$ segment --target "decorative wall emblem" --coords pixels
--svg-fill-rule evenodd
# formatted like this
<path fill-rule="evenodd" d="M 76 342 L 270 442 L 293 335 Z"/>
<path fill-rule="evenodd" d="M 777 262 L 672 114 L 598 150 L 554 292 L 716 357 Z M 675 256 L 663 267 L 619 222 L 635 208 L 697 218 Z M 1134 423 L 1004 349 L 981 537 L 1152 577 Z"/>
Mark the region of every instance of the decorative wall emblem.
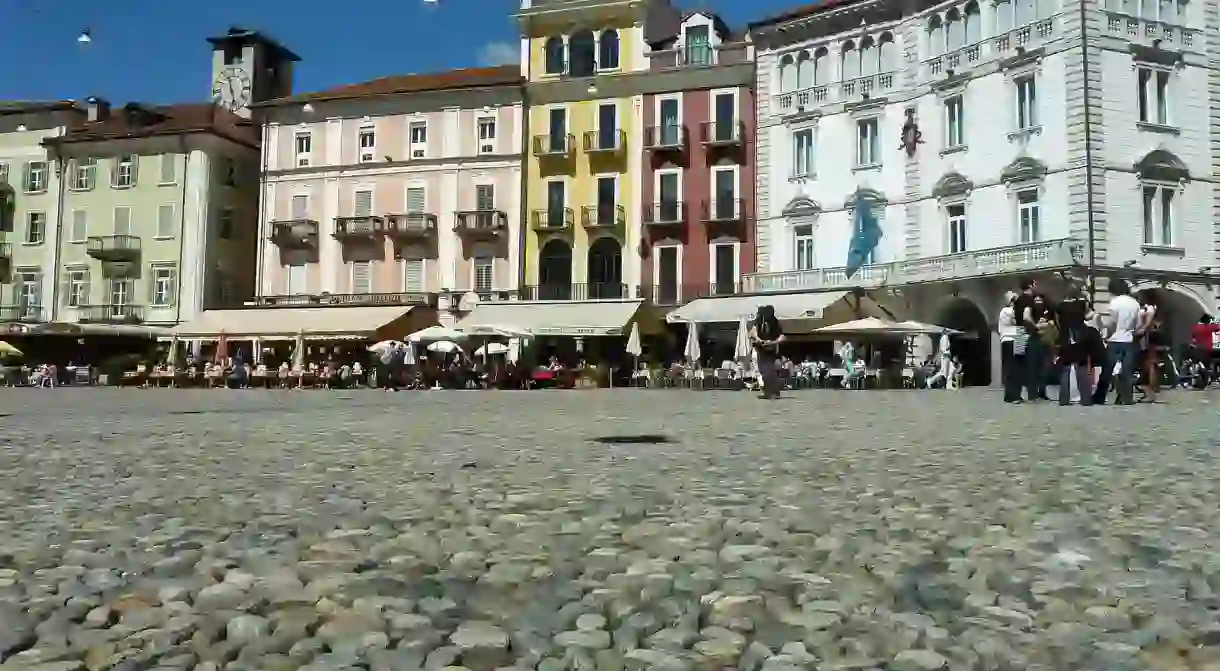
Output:
<path fill-rule="evenodd" d="M 901 133 L 902 143 L 900 149 L 905 151 L 908 157 L 913 157 L 917 149 L 917 145 L 923 144 L 922 133 L 915 118 L 915 108 L 909 108 L 905 110 L 906 118 Z"/>

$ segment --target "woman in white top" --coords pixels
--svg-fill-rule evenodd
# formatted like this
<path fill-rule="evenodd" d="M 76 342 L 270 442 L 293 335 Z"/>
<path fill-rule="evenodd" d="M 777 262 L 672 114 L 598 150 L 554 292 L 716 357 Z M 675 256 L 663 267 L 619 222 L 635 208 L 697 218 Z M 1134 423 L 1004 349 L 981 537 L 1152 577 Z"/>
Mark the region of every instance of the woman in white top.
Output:
<path fill-rule="evenodd" d="M 1019 341 L 1024 339 L 1024 332 L 1018 324 L 1015 306 L 1018 296 L 1017 292 L 1009 291 L 1005 293 L 1005 304 L 998 316 L 998 330 L 1000 338 L 1002 369 L 1002 376 L 1004 391 L 1004 403 L 1021 403 L 1022 372 L 1026 364 L 1024 357 L 1024 343 Z"/>

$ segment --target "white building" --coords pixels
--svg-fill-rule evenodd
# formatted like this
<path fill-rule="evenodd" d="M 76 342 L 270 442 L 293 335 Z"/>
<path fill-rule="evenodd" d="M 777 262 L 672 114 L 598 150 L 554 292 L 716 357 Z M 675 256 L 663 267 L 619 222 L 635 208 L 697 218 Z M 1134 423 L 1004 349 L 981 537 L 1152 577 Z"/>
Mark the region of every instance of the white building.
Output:
<path fill-rule="evenodd" d="M 757 50 L 759 216 L 758 273 L 746 279 L 746 289 L 759 292 L 887 287 L 875 292 L 898 316 L 936 322 L 985 334 L 992 333 L 1004 291 L 1015 287 L 1020 275 L 1040 275 L 1052 293 L 1063 271 L 1084 278 L 1091 259 L 1096 269 L 1098 302 L 1107 300 L 1104 277 L 1119 275 L 1135 281 L 1137 289 L 1155 288 L 1174 316 L 1174 334 L 1182 339 L 1202 311 L 1215 314 L 1218 291 L 1206 282 L 1220 266 L 1212 158 L 1220 154 L 1211 110 L 1220 111 L 1220 72 L 1212 72 L 1204 31 L 1217 29 L 1216 7 L 1197 0 L 1150 2 L 1112 0 L 1114 7 L 1044 0 L 866 1 L 797 11 L 750 27 Z M 851 206 L 858 192 L 874 202 L 885 233 L 870 265 L 849 281 L 842 270 L 852 232 Z M 998 361 L 998 349 L 984 336 L 974 355 Z M 976 366 L 975 382 L 987 382 L 987 366 Z M 1089 60 L 1082 59 L 1082 32 L 1087 37 Z"/>

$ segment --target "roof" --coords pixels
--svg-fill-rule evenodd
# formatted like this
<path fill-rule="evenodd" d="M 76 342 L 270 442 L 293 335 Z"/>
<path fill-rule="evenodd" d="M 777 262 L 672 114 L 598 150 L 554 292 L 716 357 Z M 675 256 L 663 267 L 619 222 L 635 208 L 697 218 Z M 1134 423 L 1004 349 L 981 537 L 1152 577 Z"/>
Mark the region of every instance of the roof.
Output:
<path fill-rule="evenodd" d="M 284 59 L 294 61 L 301 61 L 300 57 L 265 32 L 256 30 L 251 30 L 238 26 L 232 26 L 225 35 L 207 38 L 210 43 L 216 46 L 220 46 L 234 42 L 240 44 L 261 43 L 278 53 Z"/>
<path fill-rule="evenodd" d="M 301 94 L 259 103 L 253 107 L 270 107 L 296 103 L 328 101 L 421 92 L 454 90 L 503 86 L 519 86 L 525 82 L 517 65 L 459 69 L 434 73 L 395 75 L 355 84 L 341 86 L 321 91 Z"/>
<path fill-rule="evenodd" d="M 154 106 L 137 103 L 129 103 L 123 107 L 111 110 L 108 117 L 102 121 L 82 123 L 72 128 L 63 136 L 46 140 L 50 144 L 54 144 L 201 133 L 210 133 L 236 142 L 254 147 L 259 144 L 259 131 L 248 121 L 228 110 L 210 103 L 196 103 Z"/>
<path fill-rule="evenodd" d="M 61 111 L 79 109 L 74 101 L 69 100 L 55 101 L 12 101 L 0 100 L 0 115 L 21 114 Z"/>
<path fill-rule="evenodd" d="M 807 18 L 826 11 L 855 3 L 862 0 L 821 0 L 801 6 L 784 13 L 753 22 L 748 25 L 749 31 L 764 28 L 791 21 Z"/>

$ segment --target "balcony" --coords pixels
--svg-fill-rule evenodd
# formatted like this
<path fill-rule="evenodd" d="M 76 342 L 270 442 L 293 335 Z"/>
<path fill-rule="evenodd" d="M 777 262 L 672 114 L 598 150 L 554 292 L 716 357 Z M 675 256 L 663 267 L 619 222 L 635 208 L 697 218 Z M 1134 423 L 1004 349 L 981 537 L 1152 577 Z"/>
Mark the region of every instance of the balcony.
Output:
<path fill-rule="evenodd" d="M 685 204 L 681 201 L 661 201 L 645 205 L 642 218 L 643 224 L 647 226 L 669 226 L 686 223 L 687 218 Z"/>
<path fill-rule="evenodd" d="M 1021 48 L 1028 49 L 1055 36 L 1055 17 L 1050 17 L 1009 31 L 932 57 L 922 62 L 922 74 L 926 77 L 940 77 L 971 70 L 980 65 L 999 58 L 1004 58 L 1016 55 L 1016 49 Z M 1111 18 L 1110 29 L 1116 32 L 1123 32 L 1117 29 L 1124 26 L 1116 26 Z M 1157 37 L 1154 30 L 1153 38 Z M 1172 41 L 1172 27 L 1170 31 Z"/>
<path fill-rule="evenodd" d="M 716 47 L 705 44 L 690 45 L 681 48 L 652 51 L 646 54 L 649 58 L 650 70 L 657 70 L 724 65 L 732 65 L 747 62 L 747 45 L 743 43 L 726 43 Z"/>
<path fill-rule="evenodd" d="M 612 129 L 588 131 L 583 135 L 585 153 L 594 153 L 611 154 L 624 151 L 626 143 L 626 136 L 624 131 Z"/>
<path fill-rule="evenodd" d="M 574 136 L 570 134 L 551 133 L 549 134 L 537 135 L 533 137 L 533 150 L 535 155 L 539 157 L 567 157 L 571 156 L 575 148 Z"/>
<path fill-rule="evenodd" d="M 782 93 L 775 96 L 773 107 L 779 115 L 797 114 L 810 111 L 824 104 L 836 102 L 852 102 L 888 92 L 895 87 L 895 72 L 885 73 L 855 78 L 841 82 L 815 86 L 791 92 Z"/>
<path fill-rule="evenodd" d="M 225 304 L 224 309 L 237 309 L 339 306 L 436 306 L 436 295 L 420 292 L 402 293 L 324 294 L 312 295 L 307 294 L 280 296 L 261 296 L 236 304 Z"/>
<path fill-rule="evenodd" d="M 505 211 L 494 209 L 476 209 L 456 212 L 456 224 L 454 230 L 460 235 L 472 238 L 495 238 L 504 234 L 508 227 L 508 218 Z"/>
<path fill-rule="evenodd" d="M 380 216 L 362 216 L 340 217 L 335 218 L 335 229 L 333 236 L 336 240 L 345 241 L 367 241 L 379 238 L 385 234 L 384 221 Z"/>
<path fill-rule="evenodd" d="M 586 301 L 624 299 L 630 297 L 627 285 L 621 283 L 599 282 L 592 283 L 528 285 L 520 291 L 521 300 L 532 301 Z"/>
<path fill-rule="evenodd" d="M 645 128 L 644 139 L 644 150 L 657 152 L 680 151 L 684 150 L 688 143 L 688 133 L 685 126 L 673 125 L 660 125 Z"/>
<path fill-rule="evenodd" d="M 137 324 L 144 322 L 144 307 L 132 305 L 87 305 L 78 307 L 78 322 L 85 323 Z"/>
<path fill-rule="evenodd" d="M 0 306 L 0 323 L 10 322 L 25 323 L 41 323 L 45 321 L 45 313 L 41 305 L 25 304 L 16 305 Z"/>
<path fill-rule="evenodd" d="M 318 221 L 310 219 L 286 220 L 272 221 L 272 231 L 270 241 L 285 249 L 316 249 L 318 244 Z"/>
<path fill-rule="evenodd" d="M 732 121 L 720 121 L 704 122 L 701 127 L 700 140 L 705 147 L 731 147 L 743 145 L 744 139 L 744 122 L 734 120 Z"/>
<path fill-rule="evenodd" d="M 113 235 L 109 236 L 92 236 L 87 239 L 86 250 L 89 256 L 105 262 L 133 262 L 139 260 L 141 252 L 141 241 L 139 237 L 128 235 Z"/>
<path fill-rule="evenodd" d="M 1128 41 L 1149 43 L 1154 40 L 1158 40 L 1166 47 L 1172 49 L 1178 47 L 1191 47 L 1200 34 L 1198 30 L 1176 26 L 1146 18 L 1142 18 L 1114 10 L 1103 10 L 1107 18 L 1107 32 L 1114 36 Z M 1035 27 L 1034 36 L 1043 33 L 1040 21 Z M 1048 24 L 1052 19 L 1046 19 Z"/>
<path fill-rule="evenodd" d="M 680 305 L 700 298 L 735 295 L 741 293 L 742 287 L 740 283 L 727 281 L 707 284 L 686 284 L 666 283 L 649 286 L 640 286 L 636 297 L 650 301 L 655 305 L 669 306 L 674 305 Z"/>
<path fill-rule="evenodd" d="M 1085 243 L 1069 238 L 1053 240 L 864 266 L 849 280 L 843 267 L 752 274 L 743 277 L 743 290 L 747 293 L 798 291 L 861 287 L 866 288 L 912 284 L 1065 269 L 1078 265 L 1084 257 Z"/>
<path fill-rule="evenodd" d="M 557 232 L 570 230 L 574 222 L 574 216 L 572 208 L 564 207 L 554 207 L 556 208 L 540 209 L 534 210 L 531 214 L 532 227 L 535 231 L 544 232 Z"/>
<path fill-rule="evenodd" d="M 581 212 L 582 225 L 588 229 L 604 229 L 624 226 L 626 221 L 624 206 L 613 204 L 601 204 L 582 207 Z"/>
<path fill-rule="evenodd" d="M 723 198 L 703 202 L 701 209 L 701 221 L 708 223 L 716 223 L 737 222 L 745 219 L 745 200 L 740 198 Z"/>
<path fill-rule="evenodd" d="M 435 214 L 427 213 L 397 213 L 385 216 L 384 229 L 387 235 L 396 240 L 415 240 L 432 238 L 436 236 L 438 229 L 438 219 Z"/>

